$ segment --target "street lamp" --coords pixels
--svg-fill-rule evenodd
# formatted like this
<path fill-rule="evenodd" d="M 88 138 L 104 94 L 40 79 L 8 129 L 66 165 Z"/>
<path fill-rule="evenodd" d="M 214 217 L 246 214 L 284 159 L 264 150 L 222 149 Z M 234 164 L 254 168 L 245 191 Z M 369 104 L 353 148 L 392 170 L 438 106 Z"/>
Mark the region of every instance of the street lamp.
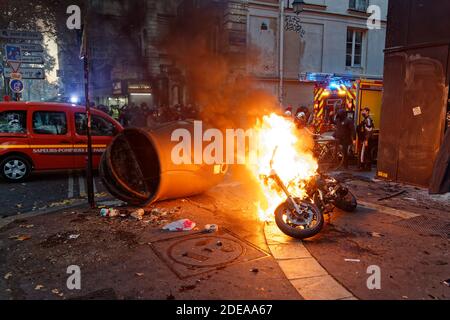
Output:
<path fill-rule="evenodd" d="M 293 11 L 298 15 L 302 12 L 304 11 L 305 3 L 303 0 L 294 0 L 293 4 Z"/>

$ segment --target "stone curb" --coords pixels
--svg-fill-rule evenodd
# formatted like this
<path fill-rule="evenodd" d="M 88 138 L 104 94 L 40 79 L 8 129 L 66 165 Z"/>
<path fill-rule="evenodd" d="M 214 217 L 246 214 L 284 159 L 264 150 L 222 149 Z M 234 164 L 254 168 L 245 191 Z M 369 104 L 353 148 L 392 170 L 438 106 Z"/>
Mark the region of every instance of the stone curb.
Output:
<path fill-rule="evenodd" d="M 332 277 L 316 260 L 310 253 L 301 241 L 296 240 L 285 235 L 280 231 L 274 222 L 270 222 L 265 224 L 264 230 L 266 241 L 272 255 L 290 282 L 302 297 L 306 300 L 358 300 L 355 296 Z"/>

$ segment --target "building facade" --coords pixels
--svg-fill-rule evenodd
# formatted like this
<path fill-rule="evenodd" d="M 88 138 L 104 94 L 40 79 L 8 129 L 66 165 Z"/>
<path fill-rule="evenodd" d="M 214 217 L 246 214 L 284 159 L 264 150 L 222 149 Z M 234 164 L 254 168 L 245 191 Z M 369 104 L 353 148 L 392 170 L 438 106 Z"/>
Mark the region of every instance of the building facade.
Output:
<path fill-rule="evenodd" d="M 388 0 L 306 0 L 303 12 L 298 15 L 294 13 L 292 5 L 293 0 L 260 0 L 256 1 L 248 0 L 247 31 L 249 48 L 254 48 L 259 57 L 258 62 L 249 66 L 249 72 L 255 76 L 261 85 L 278 97 L 283 105 L 312 105 L 314 83 L 310 82 L 312 74 L 332 74 L 352 79 L 369 78 L 381 79 L 383 73 L 385 38 Z M 369 30 L 367 23 L 370 14 L 366 13 L 369 5 L 379 6 L 381 16 L 380 29 Z"/>
<path fill-rule="evenodd" d="M 108 1 L 94 0 L 79 0 L 78 5 L 83 8 L 83 13 L 88 15 L 88 36 L 90 75 L 89 87 L 90 99 L 97 104 L 114 105 L 134 104 L 138 106 L 145 102 L 149 105 L 160 104 L 165 91 L 160 88 L 161 79 L 164 78 L 164 66 L 168 62 L 162 48 L 158 44 L 164 35 L 169 22 L 175 14 L 177 0 L 160 1 L 156 0 L 112 0 Z M 84 97 L 83 61 L 79 59 L 81 32 L 67 30 L 65 20 L 68 16 L 63 13 L 58 16 L 58 55 L 60 67 L 58 73 L 61 85 L 61 90 L 60 94 L 66 97 Z M 67 8 L 64 3 L 61 10 Z M 90 5 L 87 13 L 85 9 Z"/>
<path fill-rule="evenodd" d="M 108 1 L 90 0 L 93 23 L 102 27 L 93 29 L 90 39 L 91 47 L 91 95 L 97 103 L 109 104 L 142 103 L 172 106 L 179 103 L 193 102 L 186 87 L 183 67 L 176 64 L 163 43 L 167 38 L 172 23 L 178 19 L 183 20 L 189 25 L 195 10 L 202 10 L 209 16 L 215 16 L 202 32 L 209 33 L 211 48 L 226 58 L 232 68 L 232 77 L 244 75 L 253 77 L 259 87 L 279 98 L 281 105 L 313 105 L 314 83 L 310 81 L 312 75 L 335 74 L 355 79 L 364 78 L 382 78 L 386 30 L 387 0 L 306 0 L 305 10 L 299 16 L 292 11 L 292 0 L 157 0 L 133 1 L 116 0 Z M 59 56 L 62 87 L 66 96 L 78 92 L 83 97 L 82 64 L 79 59 L 76 35 L 63 30 Z M 369 15 L 365 11 L 369 5 L 379 6 L 381 17 L 380 29 L 369 30 L 367 26 Z"/>

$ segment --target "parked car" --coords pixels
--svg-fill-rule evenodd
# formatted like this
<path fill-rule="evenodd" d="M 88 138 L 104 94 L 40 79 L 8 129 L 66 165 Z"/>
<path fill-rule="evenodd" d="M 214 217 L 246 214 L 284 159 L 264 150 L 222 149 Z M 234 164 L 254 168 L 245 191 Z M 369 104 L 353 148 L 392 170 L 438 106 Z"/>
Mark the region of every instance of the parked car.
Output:
<path fill-rule="evenodd" d="M 20 182 L 24 180 L 34 171 L 81 169 L 86 168 L 87 159 L 86 112 L 84 107 L 71 104 L 57 103 L 22 102 L 0 102 L 0 176 L 8 182 Z M 98 110 L 92 109 L 92 124 L 93 160 L 94 168 L 98 167 L 101 156 L 115 135 L 123 130 L 122 126 L 115 120 L 108 115 Z"/>

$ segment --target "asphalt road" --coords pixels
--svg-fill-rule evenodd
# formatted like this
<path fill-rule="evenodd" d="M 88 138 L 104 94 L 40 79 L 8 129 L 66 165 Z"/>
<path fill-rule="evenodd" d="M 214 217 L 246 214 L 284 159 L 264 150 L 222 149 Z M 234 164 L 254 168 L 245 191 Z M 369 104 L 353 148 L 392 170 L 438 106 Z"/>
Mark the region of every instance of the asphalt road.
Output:
<path fill-rule="evenodd" d="M 0 180 L 0 202 L 2 205 L 0 209 L 0 217 L 5 217 L 47 209 L 53 207 L 67 205 L 75 200 L 86 198 L 86 184 L 85 173 L 80 171 L 65 171 L 59 172 L 35 173 L 24 183 L 13 184 Z M 95 186 L 94 190 L 97 196 L 104 195 L 105 189 L 97 175 L 95 178 Z"/>
<path fill-rule="evenodd" d="M 291 285 L 274 259 L 269 255 L 263 232 L 264 224 L 257 219 L 257 213 L 253 210 L 254 188 L 229 179 L 204 194 L 189 198 L 162 202 L 156 204 L 161 214 L 147 214 L 141 222 L 130 217 L 101 218 L 97 210 L 82 208 L 58 211 L 54 213 L 30 217 L 25 216 L 0 229 L 0 299 L 201 299 L 251 299 L 255 300 L 302 299 Z M 166 223 L 184 218 L 193 220 L 197 225 L 197 229 L 190 232 L 165 232 L 161 230 Z M 67 268 L 71 265 L 79 266 L 82 273 L 81 290 L 67 290 Z M 218 224 L 219 231 L 211 235 L 199 233 L 206 224 Z M 25 233 L 28 240 L 21 241 L 10 238 Z M 130 210 L 135 208 L 120 208 Z"/>

